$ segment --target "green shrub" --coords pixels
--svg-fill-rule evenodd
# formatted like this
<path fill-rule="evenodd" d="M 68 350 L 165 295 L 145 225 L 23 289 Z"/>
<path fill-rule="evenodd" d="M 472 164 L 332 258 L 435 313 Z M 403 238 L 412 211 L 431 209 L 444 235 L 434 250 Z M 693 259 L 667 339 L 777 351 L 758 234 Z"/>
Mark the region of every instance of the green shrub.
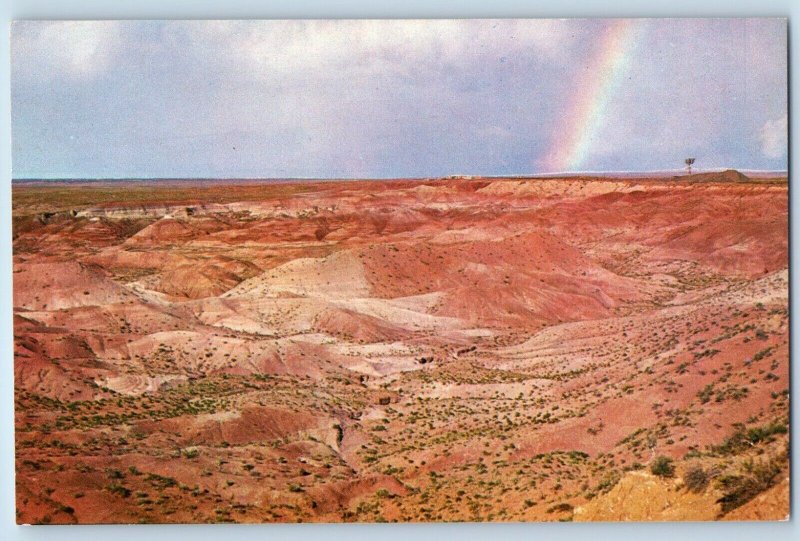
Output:
<path fill-rule="evenodd" d="M 743 425 L 738 425 L 736 430 L 732 435 L 725 439 L 721 445 L 717 446 L 712 446 L 712 451 L 725 455 L 735 454 L 748 449 L 759 443 L 772 441 L 774 435 L 787 433 L 788 429 L 787 424 L 780 422 L 773 422 L 766 425 L 751 428 L 746 430 Z"/>
<path fill-rule="evenodd" d="M 106 488 L 112 493 L 117 494 L 125 498 L 129 497 L 131 495 L 131 491 L 128 488 L 116 483 L 107 486 Z"/>
<path fill-rule="evenodd" d="M 673 477 L 675 470 L 672 458 L 663 456 L 656 457 L 651 466 L 651 473 L 660 477 Z"/>
<path fill-rule="evenodd" d="M 756 463 L 750 462 L 745 464 L 743 475 L 727 475 L 720 478 L 719 486 L 725 494 L 717 502 L 721 504 L 723 514 L 737 508 L 751 500 L 759 494 L 773 486 L 776 482 L 776 478 L 782 470 L 782 461 L 778 458 Z"/>
<path fill-rule="evenodd" d="M 713 384 L 709 384 L 704 387 L 704 389 L 699 392 L 697 396 L 699 397 L 702 404 L 705 404 L 709 402 L 714 391 L 714 387 Z"/>
<path fill-rule="evenodd" d="M 684 474 L 683 479 L 684 483 L 689 490 L 696 493 L 703 492 L 709 483 L 710 475 L 702 466 L 694 466 L 689 468 L 688 468 Z"/>

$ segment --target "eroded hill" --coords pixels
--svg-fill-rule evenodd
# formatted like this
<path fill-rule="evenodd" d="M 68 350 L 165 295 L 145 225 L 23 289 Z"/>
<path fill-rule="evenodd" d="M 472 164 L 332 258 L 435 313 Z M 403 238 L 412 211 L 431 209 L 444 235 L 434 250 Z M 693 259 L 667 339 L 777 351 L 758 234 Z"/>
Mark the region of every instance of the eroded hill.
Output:
<path fill-rule="evenodd" d="M 547 179 L 286 183 L 23 185 L 14 187 L 14 279 L 18 521 L 23 523 L 488 520 L 612 520 L 781 519 L 788 515 L 788 206 L 786 182 L 753 182 L 726 174 L 694 183 L 677 180 Z"/>

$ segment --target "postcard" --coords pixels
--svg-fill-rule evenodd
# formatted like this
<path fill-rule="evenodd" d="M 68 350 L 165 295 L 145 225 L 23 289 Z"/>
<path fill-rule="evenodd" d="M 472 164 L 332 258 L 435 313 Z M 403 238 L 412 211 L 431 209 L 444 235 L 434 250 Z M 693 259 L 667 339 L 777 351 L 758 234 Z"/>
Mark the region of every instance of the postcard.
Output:
<path fill-rule="evenodd" d="M 715 19 L 300 20 L 238 21 L 17 21 L 12 27 L 13 279 L 17 523 L 24 524 L 156 523 L 669 521 L 786 520 L 789 514 L 789 422 L 787 26 L 786 19 Z"/>

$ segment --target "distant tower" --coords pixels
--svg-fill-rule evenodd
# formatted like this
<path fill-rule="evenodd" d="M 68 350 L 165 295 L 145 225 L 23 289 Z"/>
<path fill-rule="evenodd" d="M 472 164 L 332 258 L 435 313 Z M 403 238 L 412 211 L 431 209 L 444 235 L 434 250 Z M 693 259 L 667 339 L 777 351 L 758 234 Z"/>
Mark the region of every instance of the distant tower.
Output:
<path fill-rule="evenodd" d="M 691 175 L 692 173 L 692 166 L 695 162 L 695 158 L 691 157 L 685 159 L 685 163 L 687 167 L 688 174 Z"/>

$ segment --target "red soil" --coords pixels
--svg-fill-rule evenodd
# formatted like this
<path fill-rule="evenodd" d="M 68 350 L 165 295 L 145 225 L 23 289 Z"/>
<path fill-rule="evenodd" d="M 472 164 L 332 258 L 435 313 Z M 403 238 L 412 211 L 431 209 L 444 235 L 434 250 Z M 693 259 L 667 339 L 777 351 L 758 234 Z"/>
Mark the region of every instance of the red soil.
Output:
<path fill-rule="evenodd" d="M 471 520 L 782 518 L 788 513 L 788 490 L 782 490 L 788 417 L 788 206 L 786 182 L 757 182 L 728 172 L 685 179 L 499 179 L 272 184 L 264 183 L 138 186 L 127 182 L 105 186 L 14 186 L 14 280 L 18 522 L 121 522 Z M 700 496 L 689 495 L 683 485 L 625 472 L 649 467 L 657 454 L 675 459 L 679 476 L 697 462 L 720 475 L 745 479 L 747 459 L 771 460 L 778 472 L 756 493 L 746 495 L 732 511 L 719 502 L 733 490 L 713 481 Z M 641 492 L 670 507 L 660 515 L 647 505 L 619 511 L 628 494 Z M 725 441 L 743 427 L 770 433 L 745 447 Z"/>

